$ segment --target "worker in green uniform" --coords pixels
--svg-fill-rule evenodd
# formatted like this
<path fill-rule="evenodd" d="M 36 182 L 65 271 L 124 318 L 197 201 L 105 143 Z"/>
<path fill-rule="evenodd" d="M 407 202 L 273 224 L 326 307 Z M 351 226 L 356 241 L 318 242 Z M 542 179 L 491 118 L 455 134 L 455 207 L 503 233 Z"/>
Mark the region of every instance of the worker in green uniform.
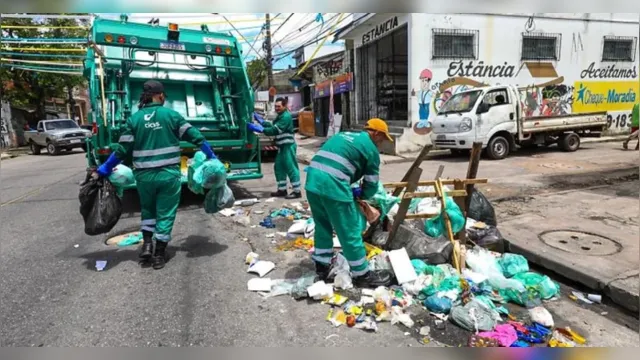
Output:
<path fill-rule="evenodd" d="M 149 260 L 154 269 L 162 269 L 167 259 L 165 250 L 170 239 L 180 199 L 182 185 L 180 167 L 181 159 L 180 140 L 186 140 L 199 147 L 209 159 L 215 159 L 216 156 L 200 131 L 193 127 L 177 112 L 163 106 L 165 99 L 164 87 L 159 81 L 149 80 L 145 84 L 138 106 L 139 110 L 127 121 L 118 143 L 111 146 L 113 151 L 108 160 L 97 169 L 95 176 L 108 177 L 111 173 L 113 168 L 132 155 L 134 171 L 141 207 L 141 229 L 143 236 L 143 244 L 139 256 L 146 264 Z"/>
<path fill-rule="evenodd" d="M 275 143 L 278 148 L 278 152 L 275 160 L 274 169 L 277 185 L 277 191 L 271 193 L 271 197 L 284 197 L 288 199 L 294 199 L 301 198 L 301 185 L 296 153 L 297 147 L 294 136 L 294 130 L 292 117 L 286 106 L 286 100 L 283 98 L 277 98 L 275 102 L 275 110 L 278 114 L 276 119 L 272 122 L 266 121 L 257 114 L 254 114 L 254 120 L 258 123 L 248 123 L 249 130 L 267 135 L 275 137 Z M 287 191 L 287 177 L 292 187 L 292 191 L 289 195 Z"/>
<path fill-rule="evenodd" d="M 639 130 L 640 110 L 640 104 L 636 103 L 632 110 L 632 114 L 631 133 L 627 139 L 623 143 L 623 148 L 626 150 L 630 141 L 634 139 L 638 140 L 635 150 L 639 150 L 640 148 Z"/>
<path fill-rule="evenodd" d="M 379 119 L 372 119 L 367 122 L 363 132 L 341 132 L 328 139 L 314 156 L 306 170 L 307 174 L 305 190 L 315 224 L 314 251 L 312 258 L 315 262 L 317 276 L 323 281 L 327 279 L 333 254 L 333 233 L 334 229 L 342 247 L 343 253 L 350 266 L 354 284 L 359 287 L 389 286 L 393 280 L 393 276 L 389 271 L 379 270 L 369 270 L 361 229 L 356 225 L 361 214 L 355 199 L 371 199 L 378 190 L 380 160 L 379 147 L 384 141 L 392 141 L 386 123 Z M 352 188 L 351 185 L 362 179 L 362 187 Z"/>

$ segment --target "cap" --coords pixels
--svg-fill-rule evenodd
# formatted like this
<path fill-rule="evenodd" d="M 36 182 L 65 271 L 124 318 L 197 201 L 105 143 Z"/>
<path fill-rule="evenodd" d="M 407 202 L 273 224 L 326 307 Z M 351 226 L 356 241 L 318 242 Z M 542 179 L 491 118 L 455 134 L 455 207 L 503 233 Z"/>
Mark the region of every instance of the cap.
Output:
<path fill-rule="evenodd" d="M 165 93 L 164 92 L 164 86 L 159 81 L 153 80 L 149 80 L 145 82 L 143 86 L 143 90 L 148 93 L 157 94 Z"/>
<path fill-rule="evenodd" d="M 421 79 L 425 78 L 430 80 L 434 77 L 432 77 L 432 72 L 428 69 L 423 69 L 420 74 L 419 78 Z"/>
<path fill-rule="evenodd" d="M 387 126 L 386 122 L 378 118 L 375 118 L 368 120 L 364 128 L 364 129 L 369 130 L 380 132 L 385 134 L 387 138 L 390 142 L 393 142 L 393 140 L 389 133 L 388 124 Z"/>

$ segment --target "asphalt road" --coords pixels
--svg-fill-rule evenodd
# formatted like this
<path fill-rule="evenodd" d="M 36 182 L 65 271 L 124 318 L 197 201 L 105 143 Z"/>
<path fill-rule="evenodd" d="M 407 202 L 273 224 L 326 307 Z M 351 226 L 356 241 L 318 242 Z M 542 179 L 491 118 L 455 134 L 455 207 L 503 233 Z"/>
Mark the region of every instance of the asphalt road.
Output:
<path fill-rule="evenodd" d="M 163 270 L 156 271 L 138 266 L 136 248 L 122 249 L 104 245 L 105 236 L 90 237 L 84 234 L 82 219 L 78 212 L 78 184 L 84 176 L 84 156 L 80 153 L 57 156 L 23 156 L 5 161 L 0 164 L 0 310 L 0 346 L 350 346 L 421 346 L 415 331 L 386 323 L 374 334 L 344 327 L 334 328 L 324 320 L 328 309 L 326 305 L 304 301 L 295 301 L 286 296 L 266 299 L 247 291 L 247 281 L 254 276 L 247 274 L 244 259 L 249 250 L 259 253 L 262 259 L 275 261 L 277 268 L 269 276 L 273 278 L 295 278 L 312 269 L 312 265 L 304 251 L 278 252 L 267 236 L 272 230 L 239 226 L 230 218 L 205 214 L 200 205 L 203 199 L 185 192 L 169 249 L 172 258 Z M 595 346 L 636 346 L 638 341 L 637 320 L 608 306 L 581 306 L 564 297 L 547 305 L 559 324 L 569 325 L 578 330 Z M 254 196 L 265 199 L 274 186 L 270 164 L 265 164 L 265 180 L 244 183 L 234 188 L 237 198 Z M 427 346 L 456 346 L 466 343 L 469 335 L 449 323 L 445 332 L 432 331 L 432 340 Z M 112 234 L 138 230 L 139 215 L 135 192 L 125 196 L 127 210 Z M 262 202 L 252 209 L 268 211 L 279 204 Z M 107 268 L 101 272 L 95 271 L 96 260 L 107 260 Z M 263 215 L 252 214 L 252 224 L 257 224 Z M 564 293 L 572 289 L 563 287 Z M 450 159 L 437 160 L 448 163 Z"/>

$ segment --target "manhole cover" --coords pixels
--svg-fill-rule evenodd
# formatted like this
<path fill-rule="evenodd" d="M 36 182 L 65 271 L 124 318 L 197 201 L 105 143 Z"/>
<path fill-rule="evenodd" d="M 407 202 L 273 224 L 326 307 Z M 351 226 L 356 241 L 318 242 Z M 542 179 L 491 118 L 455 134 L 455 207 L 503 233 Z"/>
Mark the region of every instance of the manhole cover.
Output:
<path fill-rule="evenodd" d="M 623 245 L 613 240 L 600 235 L 586 232 L 569 230 L 552 230 L 540 234 L 539 237 L 542 242 L 550 246 L 563 251 L 575 254 L 590 256 L 603 256 L 615 254 L 621 251 Z"/>
<path fill-rule="evenodd" d="M 127 233 L 118 235 L 110 238 L 105 241 L 105 245 L 115 246 L 119 243 L 126 238 L 130 236 L 137 236 L 141 232 L 139 231 L 135 231 Z"/>
<path fill-rule="evenodd" d="M 562 163 L 553 162 L 549 163 L 541 164 L 539 166 L 548 168 L 553 169 L 581 169 L 582 167 L 575 165 L 566 164 Z"/>

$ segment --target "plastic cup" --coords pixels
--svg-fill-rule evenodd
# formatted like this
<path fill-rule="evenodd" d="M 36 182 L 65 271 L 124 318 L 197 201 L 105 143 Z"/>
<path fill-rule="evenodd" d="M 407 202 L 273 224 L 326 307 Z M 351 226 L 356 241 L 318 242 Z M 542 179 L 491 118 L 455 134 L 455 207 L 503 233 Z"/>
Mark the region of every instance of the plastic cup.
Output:
<path fill-rule="evenodd" d="M 602 296 L 600 295 L 592 294 L 588 294 L 587 297 L 589 300 L 599 304 L 600 303 L 602 302 Z"/>

